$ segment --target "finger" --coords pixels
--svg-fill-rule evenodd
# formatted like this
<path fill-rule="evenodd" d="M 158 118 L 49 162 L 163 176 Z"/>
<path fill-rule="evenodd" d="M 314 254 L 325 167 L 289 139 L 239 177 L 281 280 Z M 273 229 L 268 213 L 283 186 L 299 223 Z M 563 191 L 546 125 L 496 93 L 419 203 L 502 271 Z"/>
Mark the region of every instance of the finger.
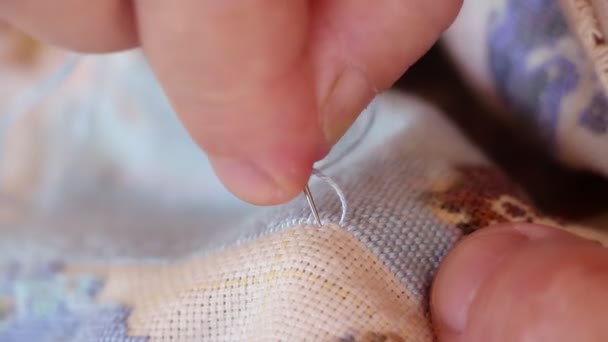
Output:
<path fill-rule="evenodd" d="M 431 302 L 434 322 L 442 341 L 608 341 L 608 329 L 603 318 L 608 309 L 608 250 L 596 243 L 550 227 L 530 225 L 507 226 L 485 229 L 470 236 L 456 246 L 441 265 L 433 285 Z"/>
<path fill-rule="evenodd" d="M 219 2 L 187 0 L 176 4 L 157 1 L 137 1 L 138 20 L 144 48 L 184 124 L 194 138 L 208 153 L 217 173 L 228 188 L 247 201 L 262 204 L 282 202 L 299 193 L 309 177 L 312 163 L 327 152 L 330 146 L 335 143 L 370 100 L 376 88 L 388 87 L 418 58 L 428 49 L 456 14 L 461 1 L 390 0 L 380 5 L 361 0 L 345 2 L 327 1 L 290 1 L 270 0 Z"/>
<path fill-rule="evenodd" d="M 36 37 L 67 48 L 84 52 L 107 52 L 127 49 L 137 45 L 137 37 L 133 18 L 132 3 L 128 0 L 114 0 L 92 1 L 70 0 L 41 1 L 36 0 L 2 0 L 0 4 L 0 18 L 20 28 Z"/>
<path fill-rule="evenodd" d="M 325 137 L 329 144 L 333 144 L 340 138 L 369 103 L 375 92 L 388 88 L 437 41 L 440 35 L 452 22 L 462 4 L 462 0 L 387 0 L 379 2 L 364 0 L 350 1 L 321 1 L 313 2 L 313 18 L 314 66 L 317 73 L 317 94 Z"/>
<path fill-rule="evenodd" d="M 161 0 L 143 0 L 135 2 L 143 48 L 183 123 L 194 139 L 207 153 L 217 173 L 228 189 L 246 201 L 258 204 L 274 204 L 287 200 L 300 192 L 310 176 L 313 162 L 326 150 L 319 128 L 308 47 L 309 17 L 309 4 L 303 0 L 262 0 L 218 1 L 184 0 L 177 2 Z"/>

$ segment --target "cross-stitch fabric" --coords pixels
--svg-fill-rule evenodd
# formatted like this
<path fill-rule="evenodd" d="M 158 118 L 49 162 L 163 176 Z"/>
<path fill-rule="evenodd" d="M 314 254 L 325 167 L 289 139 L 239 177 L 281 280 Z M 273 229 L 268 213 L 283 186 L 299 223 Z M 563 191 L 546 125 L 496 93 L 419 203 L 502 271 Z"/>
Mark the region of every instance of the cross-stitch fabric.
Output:
<path fill-rule="evenodd" d="M 62 86 L 2 133 L 0 256 L 0 341 L 134 341 L 434 341 L 428 309 L 428 291 L 439 263 L 462 236 L 492 224 L 506 222 L 538 222 L 556 226 L 605 242 L 604 231 L 539 212 L 521 187 L 511 180 L 460 131 L 436 105 L 398 90 L 380 93 L 326 160 L 317 165 L 338 184 L 346 198 L 346 218 L 340 223 L 343 206 L 333 188 L 315 176 L 310 183 L 324 226 L 316 226 L 303 196 L 281 206 L 265 208 L 246 205 L 229 194 L 215 179 L 203 153 L 194 145 L 180 125 L 141 55 L 137 51 L 106 56 L 84 56 Z M 599 107 L 605 97 L 594 53 L 582 44 L 576 19 L 566 19 L 569 2 L 507 0 L 475 7 L 475 1 L 467 2 L 459 20 L 444 38 L 443 44 L 479 93 L 493 95 L 490 103 L 518 124 L 534 128 L 549 152 L 569 165 L 605 173 L 604 161 L 598 160 L 605 144 Z M 39 61 L 28 60 L 36 69 L 15 66 L 37 48 L 23 44 L 12 34 L 4 40 L 1 72 L 26 84 L 34 75 L 48 75 L 61 60 L 61 51 L 45 52 Z M 14 88 L 0 80 L 0 104 L 9 109 L 18 95 Z M 459 50 L 457 41 L 475 40 L 474 49 Z M 466 64 L 465 52 L 482 64 Z"/>

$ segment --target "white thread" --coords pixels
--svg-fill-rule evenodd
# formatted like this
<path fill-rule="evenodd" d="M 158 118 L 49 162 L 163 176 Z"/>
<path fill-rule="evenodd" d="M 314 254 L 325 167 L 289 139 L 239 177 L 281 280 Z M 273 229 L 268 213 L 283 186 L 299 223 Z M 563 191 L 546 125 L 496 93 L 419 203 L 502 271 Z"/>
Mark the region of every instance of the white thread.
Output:
<path fill-rule="evenodd" d="M 367 136 L 373 125 L 376 117 L 376 105 L 372 102 L 360 113 L 360 117 L 366 110 L 371 110 L 370 117 L 361 133 L 354 141 L 340 152 L 337 157 L 334 158 L 325 164 L 320 166 L 320 170 L 326 170 L 340 161 L 358 147 L 361 141 Z M 345 62 L 346 66 L 346 70 L 350 70 L 350 72 L 356 72 L 366 80 L 375 98 L 379 93 L 379 89 L 369 76 L 364 66 L 356 64 L 349 60 Z"/>
<path fill-rule="evenodd" d="M 337 183 L 332 179 L 328 176 L 324 174 L 320 171 L 316 169 L 313 169 L 312 174 L 319 178 L 321 180 L 325 182 L 333 188 L 340 200 L 342 208 L 342 213 L 339 222 L 340 226 L 343 224 L 346 217 L 347 211 L 347 203 L 346 198 L 343 192 Z"/>
<path fill-rule="evenodd" d="M 363 129 L 358 137 L 351 142 L 351 144 L 341 150 L 338 155 L 325 164 L 320 166 L 319 170 L 326 170 L 337 164 L 359 146 L 360 144 L 368 134 L 372 127 L 375 121 L 376 115 L 376 109 L 374 104 L 372 104 L 370 110 L 372 111 L 368 115 L 369 117 Z"/>
<path fill-rule="evenodd" d="M 328 176 L 324 174 L 320 170 L 327 170 L 339 162 L 354 150 L 356 149 L 369 133 L 375 122 L 377 112 L 375 104 L 371 103 L 366 110 L 371 110 L 369 117 L 360 135 L 349 145 L 340 152 L 337 157 L 334 158 L 325 164 L 320 166 L 320 169 L 313 169 L 311 173 L 332 187 L 338 196 L 342 207 L 342 213 L 338 224 L 343 225 L 344 224 L 347 212 L 347 201 L 344 193 L 336 182 Z M 376 96 L 378 94 L 378 90 L 373 83 L 370 83 Z"/>
<path fill-rule="evenodd" d="M 67 57 L 63 64 L 54 71 L 48 78 L 44 80 L 32 91 L 19 98 L 13 102 L 6 114 L 2 116 L 0 123 L 0 136 L 4 136 L 12 124 L 29 111 L 62 84 L 62 83 L 76 68 L 79 65 L 80 59 L 78 55 L 72 55 Z M 336 193 L 341 203 L 342 211 L 339 224 L 343 224 L 345 220 L 347 212 L 347 203 L 346 198 L 343 192 L 335 181 L 317 169 L 313 169 L 313 174 L 323 181 L 330 185 Z M 361 134 L 357 139 L 340 154 L 338 158 L 325 165 L 324 169 L 328 168 L 342 159 L 349 153 L 354 150 L 368 133 L 372 126 L 375 118 L 375 110 L 373 110 L 371 116 Z"/>

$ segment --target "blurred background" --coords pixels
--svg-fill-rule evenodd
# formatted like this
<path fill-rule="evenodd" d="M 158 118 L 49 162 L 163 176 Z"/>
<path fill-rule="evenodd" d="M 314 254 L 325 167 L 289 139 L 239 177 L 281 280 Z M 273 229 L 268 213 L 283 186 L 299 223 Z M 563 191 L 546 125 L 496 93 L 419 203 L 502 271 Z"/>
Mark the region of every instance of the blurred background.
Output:
<path fill-rule="evenodd" d="M 157 82 L 139 51 L 97 56 L 79 56 L 42 44 L 13 28 L 0 24 L 0 248 L 27 248 L 27 246 L 2 246 L 2 234 L 22 235 L 24 241 L 33 236 L 65 245 L 65 249 L 92 250 L 104 247 L 93 254 L 169 257 L 213 243 L 229 240 L 235 232 L 209 228 L 216 226 L 237 225 L 261 209 L 242 202 L 226 191 L 215 177 L 204 154 L 190 139 L 172 111 Z M 548 156 L 542 145 L 533 136 L 487 112 L 492 110 L 480 103 L 450 63 L 440 46 L 436 46 L 410 70 L 394 87 L 419 95 L 436 104 L 493 160 L 529 192 L 538 207 L 548 213 L 599 226 L 607 221 L 604 214 L 608 196 L 608 183 L 602 178 L 588 173 L 566 169 Z M 358 122 L 340 144 L 344 145 L 364 133 L 366 123 Z M 175 240 L 174 236 L 191 236 L 195 238 Z M 145 240 L 140 236 L 155 236 Z M 135 242 L 139 248 L 130 248 Z"/>
<path fill-rule="evenodd" d="M 138 50 L 104 55 L 77 55 L 43 44 L 8 26 L 1 26 L 0 31 L 0 207 L 0 251 L 26 248 L 29 241 L 48 241 L 49 251 L 63 250 L 66 254 L 79 258 L 83 255 L 168 258 L 220 246 L 227 241 L 234 241 L 239 234 L 238 225 L 275 208 L 249 205 L 228 192 L 215 176 L 204 153 L 190 138 L 178 120 L 145 60 Z M 358 141 L 370 126 L 374 115 L 364 115 L 354 125 L 327 157 L 315 165 L 322 168 L 331 167 Z M 33 244 L 33 254 L 44 253 L 38 244 Z"/>
<path fill-rule="evenodd" d="M 127 236 L 144 236 L 153 231 L 155 238 L 142 241 L 137 250 L 143 253 L 162 250 L 170 254 L 215 240 L 210 234 L 223 234 L 216 230 L 194 233 L 203 228 L 217 225 L 236 224 L 255 208 L 237 199 L 225 190 L 215 178 L 204 154 L 190 139 L 172 111 L 157 82 L 138 51 L 98 56 L 79 56 L 42 44 L 9 26 L 0 26 L 0 197 L 0 224 L 11 227 L 10 234 L 24 234 L 24 241 L 30 235 L 50 239 L 69 233 L 73 243 L 66 243 L 84 249 L 106 244 L 100 241 L 111 237 L 116 250 L 128 249 Z M 191 246 L 172 244 L 171 236 L 180 235 L 180 230 L 186 235 L 201 236 L 201 240 L 190 240 Z"/>

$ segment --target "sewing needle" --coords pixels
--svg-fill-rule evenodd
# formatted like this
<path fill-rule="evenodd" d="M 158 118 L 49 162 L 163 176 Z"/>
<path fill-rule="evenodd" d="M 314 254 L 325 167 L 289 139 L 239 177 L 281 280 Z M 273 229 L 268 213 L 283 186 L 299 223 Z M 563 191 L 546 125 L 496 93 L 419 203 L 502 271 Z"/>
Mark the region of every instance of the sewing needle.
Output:
<path fill-rule="evenodd" d="M 323 226 L 322 225 L 318 212 L 317 208 L 315 204 L 311 193 L 308 185 L 306 185 L 304 189 L 304 193 L 306 197 L 311 210 L 314 217 L 316 221 L 319 226 Z"/>

